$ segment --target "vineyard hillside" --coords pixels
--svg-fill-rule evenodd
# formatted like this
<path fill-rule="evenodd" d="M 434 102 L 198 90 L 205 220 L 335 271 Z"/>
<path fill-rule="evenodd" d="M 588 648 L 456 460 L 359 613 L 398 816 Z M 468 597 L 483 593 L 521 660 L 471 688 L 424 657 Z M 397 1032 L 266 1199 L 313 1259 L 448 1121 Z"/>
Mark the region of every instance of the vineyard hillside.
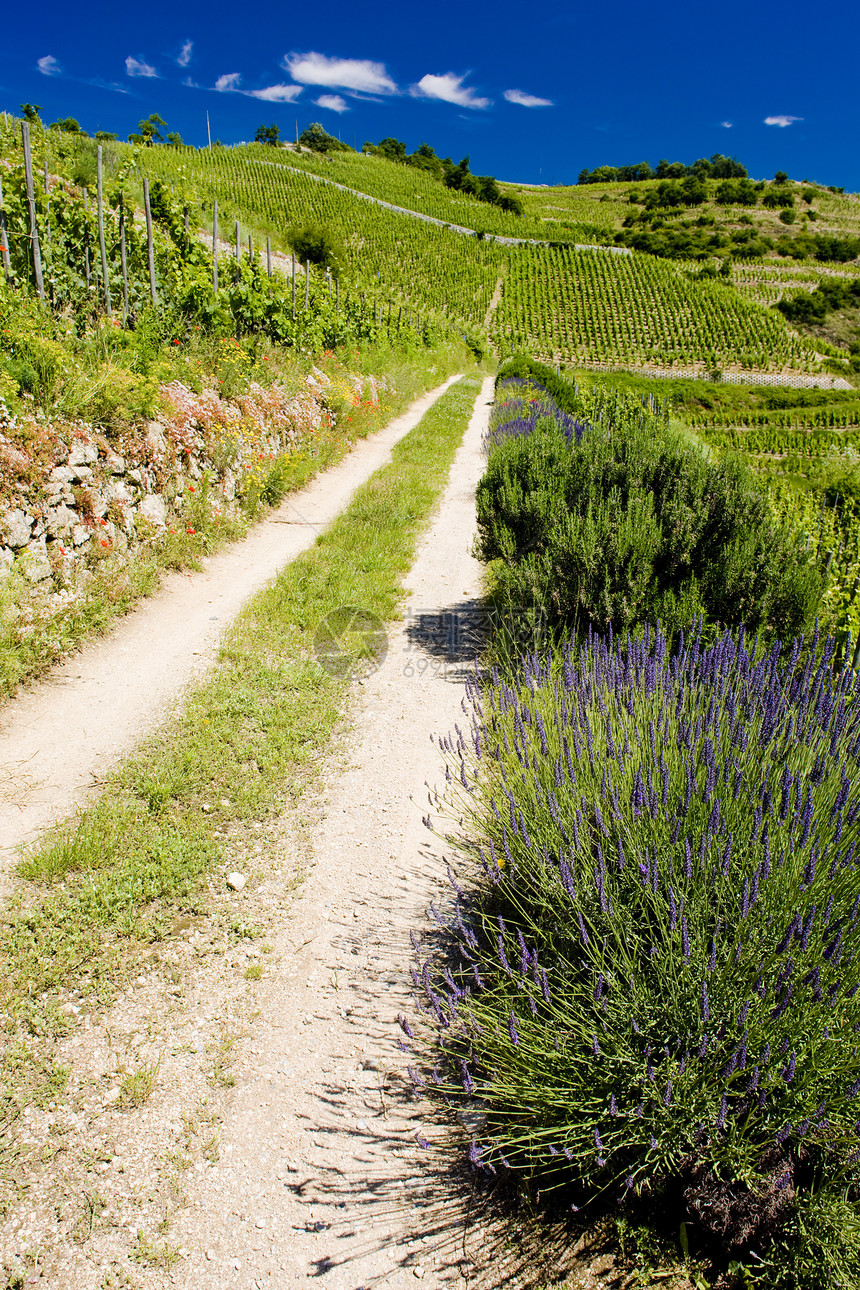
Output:
<path fill-rule="evenodd" d="M 378 157 L 352 153 L 318 154 L 254 145 L 236 148 L 139 150 L 134 161 L 143 173 L 162 178 L 197 205 L 201 227 L 216 197 L 225 224 L 237 220 L 271 236 L 280 249 L 289 250 L 290 229 L 301 223 L 325 224 L 344 249 L 344 276 L 360 288 L 431 310 L 471 328 L 486 324 L 501 355 L 524 348 L 545 360 L 564 365 L 683 369 L 703 375 L 714 370 L 819 376 L 826 382 L 842 374 L 841 351 L 816 334 L 801 334 L 770 306 L 792 289 L 812 289 L 824 276 L 857 276 L 857 262 L 829 264 L 771 254 L 766 258 L 679 260 L 628 248 L 625 257 L 612 253 L 622 214 L 650 185 L 577 186 L 573 189 L 514 189 L 526 212 L 520 217 L 452 191 L 422 171 Z M 855 198 L 819 190 L 820 232 L 851 236 L 860 226 L 860 205 Z M 474 238 L 383 207 L 383 202 L 478 232 Z M 712 202 L 695 219 L 717 219 L 709 210 L 719 210 L 728 230 L 737 216 Z M 483 233 L 545 245 L 501 245 Z M 762 207 L 756 215 L 763 228 L 773 225 L 774 211 Z M 489 308 L 499 284 L 498 307 Z M 592 252 L 572 244 L 594 243 Z"/>

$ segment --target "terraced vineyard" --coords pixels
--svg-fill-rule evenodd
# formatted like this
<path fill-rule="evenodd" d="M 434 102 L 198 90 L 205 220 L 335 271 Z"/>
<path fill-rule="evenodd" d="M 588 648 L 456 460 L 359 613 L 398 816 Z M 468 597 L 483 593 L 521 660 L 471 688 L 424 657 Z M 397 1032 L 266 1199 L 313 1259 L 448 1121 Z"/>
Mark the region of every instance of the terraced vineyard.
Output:
<path fill-rule="evenodd" d="M 283 163 L 293 166 L 385 201 L 448 223 L 509 237 L 541 240 L 555 238 L 574 240 L 573 232 L 546 225 L 543 219 L 529 215 L 518 216 L 450 189 L 419 169 L 389 161 L 381 157 L 347 153 L 322 155 L 310 152 L 289 155 Z M 265 158 L 272 150 L 260 145 L 247 149 L 248 157 Z"/>
<path fill-rule="evenodd" d="M 509 253 L 510 266 L 500 304 L 494 316 L 494 334 L 501 349 L 508 354 L 523 349 L 547 361 L 586 364 L 727 367 L 764 370 L 785 369 L 816 370 L 821 359 L 812 346 L 790 329 L 780 315 L 744 300 L 731 286 L 719 282 L 690 280 L 675 264 L 646 255 L 619 256 L 596 252 L 577 252 L 567 248 L 521 247 Z"/>
<path fill-rule="evenodd" d="M 432 224 L 389 211 L 279 165 L 249 156 L 247 149 L 218 148 L 210 150 L 152 148 L 137 153 L 143 173 L 166 180 L 176 191 L 186 190 L 197 203 L 203 227 L 211 220 L 211 201 L 217 198 L 222 226 L 228 230 L 233 219 L 253 223 L 259 230 L 272 235 L 274 245 L 288 251 L 287 233 L 292 225 L 310 222 L 324 223 L 345 247 L 348 281 L 353 287 L 384 298 L 406 301 L 420 310 L 433 310 L 471 326 L 480 326 L 486 314 L 506 252 L 493 241 L 470 239 Z"/>
<path fill-rule="evenodd" d="M 745 298 L 768 307 L 796 291 L 813 291 L 826 276 L 852 277 L 857 275 L 859 267 L 850 265 L 833 268 L 810 264 L 796 264 L 768 260 L 749 263 L 735 263 L 732 267 L 731 279 L 735 287 Z"/>

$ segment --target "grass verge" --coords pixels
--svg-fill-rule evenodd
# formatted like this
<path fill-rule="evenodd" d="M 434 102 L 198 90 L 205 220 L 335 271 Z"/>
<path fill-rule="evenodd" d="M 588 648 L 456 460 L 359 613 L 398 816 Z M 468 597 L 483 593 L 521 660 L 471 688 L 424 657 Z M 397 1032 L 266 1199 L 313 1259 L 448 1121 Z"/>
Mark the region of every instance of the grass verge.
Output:
<path fill-rule="evenodd" d="M 99 803 L 53 832 L 19 865 L 20 888 L 3 915 L 0 942 L 0 1017 L 2 1024 L 0 1127 L 8 1129 L 27 1102 L 56 1099 L 66 1074 L 52 1057 L 56 1043 L 76 1021 L 70 1005 L 85 1013 L 108 1002 L 137 969 L 145 948 L 164 937 L 179 914 L 206 914 L 205 878 L 223 859 L 220 837 L 226 828 L 272 817 L 296 800 L 314 777 L 345 700 L 349 681 L 330 676 L 314 658 L 314 636 L 321 619 L 342 606 L 357 605 L 386 621 L 396 614 L 404 576 L 413 562 L 417 542 L 444 485 L 481 382 L 473 377 L 457 382 L 394 449 L 391 462 L 373 475 L 316 544 L 286 567 L 272 585 L 254 599 L 230 632 L 215 672 L 192 695 L 183 714 L 133 756 L 110 780 Z"/>

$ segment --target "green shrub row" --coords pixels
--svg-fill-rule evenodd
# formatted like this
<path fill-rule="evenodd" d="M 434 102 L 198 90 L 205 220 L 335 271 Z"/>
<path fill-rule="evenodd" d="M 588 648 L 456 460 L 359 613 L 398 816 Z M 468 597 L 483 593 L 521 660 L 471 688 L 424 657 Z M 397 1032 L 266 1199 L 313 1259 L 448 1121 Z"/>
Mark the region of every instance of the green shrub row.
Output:
<path fill-rule="evenodd" d="M 494 588 L 504 602 L 545 610 L 552 624 L 566 632 L 595 628 L 622 633 L 659 621 L 670 636 L 700 617 L 713 627 L 741 624 L 766 636 L 790 639 L 811 627 L 822 597 L 822 579 L 810 554 L 802 550 L 792 530 L 773 518 L 765 488 L 741 459 L 730 455 L 711 462 L 685 438 L 669 429 L 661 412 L 628 395 L 601 388 L 583 394 L 559 378 L 521 360 L 502 369 L 500 378 L 532 372 L 560 405 L 592 425 L 578 444 L 571 444 L 551 417 L 539 420 L 533 434 L 504 441 L 492 453 L 478 491 L 478 552 L 492 567 Z"/>

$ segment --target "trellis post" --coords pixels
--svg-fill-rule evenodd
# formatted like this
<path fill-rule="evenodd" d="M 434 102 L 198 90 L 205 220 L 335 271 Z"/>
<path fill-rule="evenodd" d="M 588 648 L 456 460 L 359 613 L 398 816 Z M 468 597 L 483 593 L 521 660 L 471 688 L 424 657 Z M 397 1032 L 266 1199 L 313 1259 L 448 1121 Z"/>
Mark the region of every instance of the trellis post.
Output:
<path fill-rule="evenodd" d="M 217 241 L 218 229 L 218 204 L 216 198 L 213 203 L 213 222 L 212 245 L 212 276 L 213 288 L 216 292 L 219 286 L 218 279 Z"/>
<path fill-rule="evenodd" d="M 11 286 L 13 282 L 13 277 L 10 257 L 3 199 L 2 180 L 0 180 L 0 254 L 7 283 Z"/>
<path fill-rule="evenodd" d="M 150 198 L 149 183 L 148 179 L 144 179 L 144 199 L 147 235 L 147 250 L 151 297 L 153 305 L 157 305 L 157 296 L 154 257 L 154 244 L 153 227 Z"/>
<path fill-rule="evenodd" d="M 28 204 L 33 267 L 37 289 L 40 299 L 45 300 L 45 294 L 39 237 L 37 225 L 29 125 L 28 121 L 21 121 L 22 138 L 25 166 L 25 176 Z"/>
<path fill-rule="evenodd" d="M 103 147 L 99 145 L 97 151 L 97 192 L 99 245 L 106 311 L 108 318 L 112 317 L 112 306 L 106 250 L 104 225 L 103 188 Z"/>

